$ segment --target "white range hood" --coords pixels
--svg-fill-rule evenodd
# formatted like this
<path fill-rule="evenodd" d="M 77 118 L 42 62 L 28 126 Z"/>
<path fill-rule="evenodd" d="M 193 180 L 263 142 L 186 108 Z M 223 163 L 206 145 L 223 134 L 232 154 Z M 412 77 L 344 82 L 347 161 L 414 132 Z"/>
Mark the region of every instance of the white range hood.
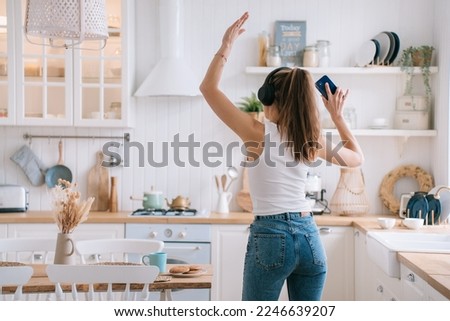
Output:
<path fill-rule="evenodd" d="M 184 25 L 182 0 L 159 0 L 159 6 L 160 44 L 161 56 L 159 61 L 135 93 L 135 96 L 200 96 L 199 81 L 184 59 L 183 57 L 184 35 L 183 31 Z"/>

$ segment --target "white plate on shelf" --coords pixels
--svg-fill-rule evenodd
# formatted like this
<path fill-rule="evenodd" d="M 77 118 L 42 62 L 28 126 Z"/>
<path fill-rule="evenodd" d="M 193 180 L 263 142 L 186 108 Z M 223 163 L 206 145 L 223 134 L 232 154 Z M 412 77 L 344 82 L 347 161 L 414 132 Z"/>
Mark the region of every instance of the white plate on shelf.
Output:
<path fill-rule="evenodd" d="M 388 125 L 370 125 L 369 128 L 372 129 L 387 129 L 388 127 Z"/>
<path fill-rule="evenodd" d="M 383 32 L 382 32 L 378 34 L 373 38 L 371 39 L 378 41 L 380 45 L 380 47 L 379 56 L 377 61 L 375 61 L 375 64 L 383 64 L 385 61 L 388 55 L 390 50 L 391 42 L 389 35 Z"/>
<path fill-rule="evenodd" d="M 370 64 L 373 60 L 376 55 L 377 49 L 376 45 L 374 41 L 369 40 L 369 41 L 364 42 L 360 47 L 356 55 L 355 60 L 357 66 L 362 67 L 363 67 Z"/>

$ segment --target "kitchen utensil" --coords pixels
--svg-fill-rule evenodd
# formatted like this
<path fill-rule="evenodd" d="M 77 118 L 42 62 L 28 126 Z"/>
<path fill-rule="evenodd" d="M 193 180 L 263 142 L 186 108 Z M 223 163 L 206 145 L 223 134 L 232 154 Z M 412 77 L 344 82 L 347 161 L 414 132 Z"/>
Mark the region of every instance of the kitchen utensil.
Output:
<path fill-rule="evenodd" d="M 216 175 L 215 174 L 215 179 L 217 188 L 220 194 L 221 190 L 221 185 L 219 177 Z"/>
<path fill-rule="evenodd" d="M 57 185 L 58 185 L 58 179 L 63 179 L 67 181 L 72 182 L 72 177 L 73 179 L 72 173 L 69 168 L 63 165 L 63 148 L 62 141 L 60 140 L 58 145 L 59 157 L 57 164 L 46 171 L 45 177 L 45 181 L 48 187 L 52 188 Z"/>
<path fill-rule="evenodd" d="M 188 209 L 191 203 L 190 202 L 189 198 L 184 198 L 183 196 L 179 195 L 174 199 L 173 198 L 171 203 L 170 204 L 167 198 L 165 199 L 168 207 L 170 207 L 170 209 L 179 210 L 183 210 Z"/>
<path fill-rule="evenodd" d="M 253 206 L 249 189 L 248 180 L 248 173 L 247 168 L 244 168 L 242 173 L 243 179 L 243 185 L 242 189 L 236 196 L 236 201 L 239 206 L 245 211 L 248 212 L 252 212 L 253 210 Z"/>
<path fill-rule="evenodd" d="M 140 200 L 143 202 L 142 205 L 144 209 L 162 209 L 163 207 L 162 197 L 162 193 L 163 192 L 154 190 L 154 189 L 153 185 L 150 192 L 144 192 L 144 194 L 143 198 L 138 198 L 131 196 L 130 195 L 130 199 L 135 200 Z"/>
<path fill-rule="evenodd" d="M 94 202 L 91 207 L 91 210 L 96 211 L 104 211 L 108 210 L 109 195 L 110 189 L 110 176 L 108 168 L 102 166 L 103 158 L 103 152 L 99 150 L 96 154 L 96 164 L 90 170 L 88 174 L 88 180 L 87 193 L 89 197 L 95 197 Z"/>
<path fill-rule="evenodd" d="M 233 181 L 237 179 L 238 175 L 238 172 L 236 168 L 234 167 L 229 167 L 227 170 L 228 175 L 230 178 L 230 182 L 229 182 L 227 187 L 226 187 L 225 191 L 228 191 Z"/>
<path fill-rule="evenodd" d="M 113 213 L 117 212 L 118 210 L 118 204 L 117 185 L 117 177 L 113 176 L 112 178 L 111 176 L 111 188 L 109 201 L 109 205 L 108 207 L 110 212 Z"/>
<path fill-rule="evenodd" d="M 221 177 L 221 183 L 222 191 L 225 191 L 226 189 L 227 177 L 224 173 Z"/>

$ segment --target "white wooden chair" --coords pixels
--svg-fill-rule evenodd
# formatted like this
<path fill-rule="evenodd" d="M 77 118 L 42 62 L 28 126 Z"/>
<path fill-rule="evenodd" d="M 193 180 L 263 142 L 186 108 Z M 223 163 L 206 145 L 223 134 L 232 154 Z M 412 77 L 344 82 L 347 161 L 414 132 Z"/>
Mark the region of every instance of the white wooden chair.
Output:
<path fill-rule="evenodd" d="M 33 273 L 33 268 L 29 266 L 0 266 L 0 301 L 5 301 L 12 300 L 16 301 L 22 299 L 22 290 L 23 286 L 29 281 Z M 3 294 L 3 287 L 6 285 L 17 286 L 16 290 L 14 294 Z"/>
<path fill-rule="evenodd" d="M 56 301 L 65 300 L 66 296 L 61 286 L 63 284 L 70 284 L 72 297 L 72 300 L 79 301 L 79 291 L 76 286 L 82 285 L 87 286 L 87 294 L 83 298 L 89 301 L 104 300 L 105 289 L 99 284 L 107 284 L 106 293 L 106 301 L 116 300 L 117 289 L 113 289 L 113 284 L 121 283 L 126 285 L 119 300 L 127 301 L 134 300 L 147 300 L 149 292 L 149 285 L 154 282 L 160 270 L 155 266 L 135 265 L 88 265 L 84 264 L 78 265 L 52 265 L 47 266 L 47 274 L 51 282 L 55 283 L 55 289 Z M 130 284 L 143 284 L 143 288 L 138 290 L 133 290 Z"/>
<path fill-rule="evenodd" d="M 92 240 L 82 240 L 75 242 L 75 247 L 77 254 L 81 257 L 81 261 L 83 264 L 88 263 L 113 262 L 126 262 L 141 263 L 142 256 L 154 252 L 162 251 L 164 247 L 164 242 L 157 240 L 133 239 L 94 239 Z"/>
<path fill-rule="evenodd" d="M 10 261 L 35 264 L 38 263 L 52 263 L 56 245 L 56 235 L 55 238 L 10 238 L 0 239 L 0 261 Z"/>

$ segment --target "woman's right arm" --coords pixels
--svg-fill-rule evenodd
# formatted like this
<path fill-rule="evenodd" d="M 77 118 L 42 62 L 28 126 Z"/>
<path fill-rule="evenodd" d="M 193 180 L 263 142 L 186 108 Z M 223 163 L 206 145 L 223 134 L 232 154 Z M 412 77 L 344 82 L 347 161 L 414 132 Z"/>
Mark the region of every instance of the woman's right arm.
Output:
<path fill-rule="evenodd" d="M 334 94 L 332 94 L 327 82 L 326 88 L 328 100 L 322 97 L 324 104 L 330 115 L 338 131 L 341 141 L 340 145 L 336 145 L 322 137 L 320 142 L 323 148 L 319 150 L 319 157 L 323 158 L 330 162 L 341 166 L 352 167 L 362 166 L 364 159 L 364 154 L 357 140 L 348 127 L 343 116 L 344 103 L 348 95 L 348 90 L 344 92 L 341 88 L 338 88 Z"/>
<path fill-rule="evenodd" d="M 249 16 L 247 11 L 227 29 L 223 37 L 221 47 L 214 56 L 199 88 L 205 99 L 212 109 L 222 121 L 238 135 L 244 141 L 249 141 L 259 139 L 259 134 L 265 130 L 261 128 L 262 124 L 251 117 L 251 116 L 237 108 L 222 91 L 219 86 L 224 67 L 231 52 L 232 47 L 236 38 L 246 30 L 241 28 Z"/>

